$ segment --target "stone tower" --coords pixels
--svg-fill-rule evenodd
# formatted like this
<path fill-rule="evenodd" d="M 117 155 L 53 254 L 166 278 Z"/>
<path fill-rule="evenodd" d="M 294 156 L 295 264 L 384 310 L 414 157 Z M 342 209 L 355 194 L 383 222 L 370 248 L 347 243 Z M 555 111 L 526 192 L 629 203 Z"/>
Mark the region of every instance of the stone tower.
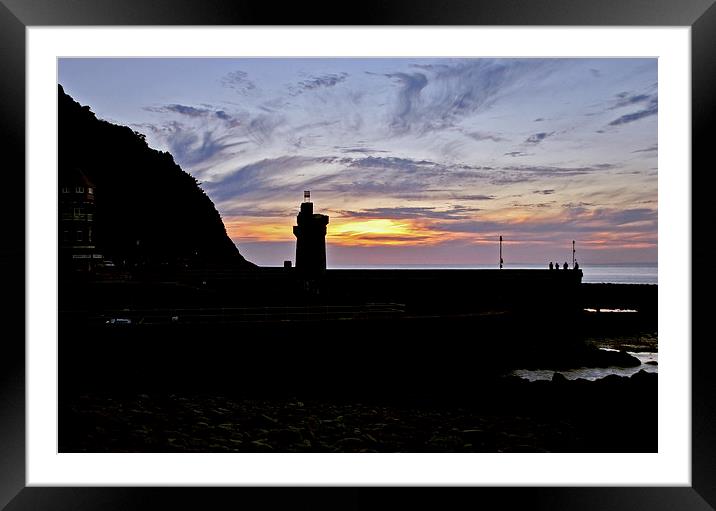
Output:
<path fill-rule="evenodd" d="M 300 211 L 297 217 L 297 225 L 292 228 L 297 239 L 296 250 L 296 267 L 298 271 L 309 273 L 323 272 L 326 268 L 326 252 L 325 239 L 329 217 L 325 215 L 313 213 L 313 204 L 310 200 L 310 191 L 304 191 L 304 201 L 300 207 Z"/>

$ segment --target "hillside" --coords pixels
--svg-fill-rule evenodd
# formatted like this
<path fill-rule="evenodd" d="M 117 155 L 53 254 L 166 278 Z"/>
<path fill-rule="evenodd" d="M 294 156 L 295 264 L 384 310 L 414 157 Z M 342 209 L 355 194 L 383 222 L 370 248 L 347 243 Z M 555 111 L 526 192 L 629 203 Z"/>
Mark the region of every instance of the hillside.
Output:
<path fill-rule="evenodd" d="M 252 263 L 246 261 L 228 236 L 220 216 L 213 203 L 193 177 L 176 164 L 171 154 L 152 149 L 146 143 L 143 136 L 128 127 L 117 125 L 98 119 L 88 106 L 82 106 L 64 92 L 63 87 L 58 85 L 58 142 L 59 176 L 60 183 L 79 170 L 94 184 L 96 207 L 94 241 L 105 257 L 119 261 L 135 259 L 140 256 L 147 264 L 171 264 L 181 261 L 190 261 L 196 265 L 226 265 L 242 267 L 254 267 Z"/>

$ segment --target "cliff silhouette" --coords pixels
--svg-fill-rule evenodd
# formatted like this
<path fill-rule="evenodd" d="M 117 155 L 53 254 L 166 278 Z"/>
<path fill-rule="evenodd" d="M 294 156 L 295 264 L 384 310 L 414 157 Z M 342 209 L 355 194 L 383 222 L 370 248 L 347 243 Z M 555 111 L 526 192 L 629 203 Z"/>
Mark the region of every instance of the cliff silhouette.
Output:
<path fill-rule="evenodd" d="M 253 263 L 246 261 L 227 234 L 221 218 L 212 201 L 200 187 L 198 181 L 182 169 L 174 160 L 171 154 L 150 148 L 142 135 L 125 126 L 117 125 L 97 118 L 88 106 L 81 106 L 58 85 L 58 162 L 60 183 L 79 170 L 94 184 L 96 203 L 94 241 L 106 259 L 111 259 L 118 263 L 125 261 L 139 261 L 149 266 L 164 264 L 223 265 L 241 268 L 256 267 Z"/>

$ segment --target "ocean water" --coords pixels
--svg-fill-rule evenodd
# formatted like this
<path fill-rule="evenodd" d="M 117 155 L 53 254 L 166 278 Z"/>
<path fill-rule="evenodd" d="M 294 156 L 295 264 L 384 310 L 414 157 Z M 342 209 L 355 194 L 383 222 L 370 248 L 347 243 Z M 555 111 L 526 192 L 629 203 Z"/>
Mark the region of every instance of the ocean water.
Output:
<path fill-rule="evenodd" d="M 607 264 L 593 265 L 585 264 L 580 266 L 583 272 L 583 283 L 589 283 L 649 284 L 658 284 L 658 264 L 646 264 Z M 426 264 L 394 264 L 392 265 L 357 265 L 353 266 L 343 265 L 329 266 L 329 269 L 458 269 L 496 269 L 496 265 L 456 265 L 436 264 L 432 265 Z M 546 269 L 548 265 L 524 264 L 505 264 L 504 269 Z"/>
<path fill-rule="evenodd" d="M 519 377 L 530 381 L 545 380 L 551 380 L 555 372 L 563 374 L 567 380 L 584 379 L 594 381 L 610 375 L 615 375 L 623 377 L 630 377 L 638 372 L 642 370 L 649 373 L 658 373 L 658 366 L 647 363 L 654 362 L 658 363 L 658 353 L 654 352 L 626 352 L 641 360 L 641 365 L 634 367 L 624 368 L 620 367 L 590 368 L 585 367 L 568 370 L 555 371 L 553 370 L 533 370 L 519 369 L 512 372 L 512 374 Z"/>

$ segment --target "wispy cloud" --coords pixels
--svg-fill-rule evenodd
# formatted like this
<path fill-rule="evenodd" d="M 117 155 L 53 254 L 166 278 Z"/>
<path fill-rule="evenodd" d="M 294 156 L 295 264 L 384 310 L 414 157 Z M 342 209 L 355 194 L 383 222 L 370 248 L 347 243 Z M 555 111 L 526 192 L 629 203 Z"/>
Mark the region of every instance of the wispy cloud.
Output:
<path fill-rule="evenodd" d="M 222 109 L 218 109 L 177 104 L 169 104 L 161 106 L 150 106 L 144 107 L 144 110 L 153 113 L 172 113 L 193 118 L 215 118 L 231 124 L 239 120 Z"/>
<path fill-rule="evenodd" d="M 220 79 L 221 84 L 225 87 L 232 89 L 241 95 L 245 95 L 256 90 L 256 84 L 248 78 L 248 73 L 238 70 L 227 74 Z"/>
<path fill-rule="evenodd" d="M 194 165 L 210 163 L 218 156 L 244 145 L 247 141 L 228 136 L 222 130 L 212 129 L 196 130 L 190 125 L 176 121 L 170 121 L 159 124 L 145 123 L 131 125 L 144 133 L 150 133 L 156 138 L 163 140 L 168 150 L 179 164 L 191 169 Z"/>
<path fill-rule="evenodd" d="M 443 219 L 462 219 L 468 217 L 481 208 L 472 208 L 456 205 L 446 209 L 441 210 L 435 207 L 391 207 L 373 208 L 356 211 L 346 210 L 338 211 L 342 216 L 356 218 L 372 218 L 411 219 L 420 218 Z"/>
<path fill-rule="evenodd" d="M 654 115 L 658 114 L 658 108 L 656 103 L 653 103 L 646 108 L 632 113 L 623 115 L 609 123 L 610 126 L 616 126 L 625 124 L 629 123 Z"/>
<path fill-rule="evenodd" d="M 554 235 L 562 236 L 566 233 L 600 233 L 606 231 L 614 233 L 640 231 L 647 226 L 652 229 L 656 227 L 657 215 L 656 210 L 645 208 L 640 208 L 623 210 L 612 208 L 591 209 L 583 208 L 575 208 L 567 209 L 563 208 L 559 213 L 545 216 L 519 217 L 513 219 L 489 220 L 474 220 L 459 222 L 446 222 L 438 224 L 433 224 L 433 228 L 453 232 L 478 233 L 488 233 L 500 231 L 509 232 L 515 237 L 521 236 L 527 239 L 530 235 L 538 234 L 550 237 Z"/>
<path fill-rule="evenodd" d="M 448 64 L 432 64 L 411 66 L 421 71 L 410 72 L 387 73 L 382 75 L 393 80 L 397 87 L 391 118 L 391 127 L 395 132 L 403 134 L 407 132 L 423 133 L 452 127 L 467 116 L 485 111 L 503 95 L 528 80 L 536 82 L 547 76 L 560 65 L 558 60 L 551 61 L 524 59 L 469 59 L 452 62 Z"/>
<path fill-rule="evenodd" d="M 343 153 L 375 154 L 376 153 L 390 153 L 386 150 L 377 149 L 369 147 L 347 147 L 335 146 L 334 148 L 338 150 Z"/>
<path fill-rule="evenodd" d="M 552 132 L 540 132 L 532 135 L 528 137 L 525 141 L 526 145 L 527 144 L 535 145 L 540 143 L 547 138 L 555 134 Z"/>
<path fill-rule="evenodd" d="M 289 86 L 289 94 L 295 96 L 308 91 L 311 91 L 323 88 L 330 88 L 335 86 L 340 83 L 345 82 L 350 75 L 346 72 L 341 72 L 339 73 L 331 73 L 320 75 L 310 75 L 297 83 Z"/>
<path fill-rule="evenodd" d="M 658 114 L 658 98 L 656 94 L 638 94 L 620 93 L 617 97 L 616 103 L 612 109 L 641 105 L 642 109 L 620 116 L 609 123 L 610 126 L 617 126 L 630 123 L 654 115 Z"/>
<path fill-rule="evenodd" d="M 466 132 L 465 135 L 477 141 L 483 141 L 488 140 L 494 142 L 501 142 L 507 140 L 499 135 L 493 133 L 483 132 L 475 131 L 477 132 Z"/>

